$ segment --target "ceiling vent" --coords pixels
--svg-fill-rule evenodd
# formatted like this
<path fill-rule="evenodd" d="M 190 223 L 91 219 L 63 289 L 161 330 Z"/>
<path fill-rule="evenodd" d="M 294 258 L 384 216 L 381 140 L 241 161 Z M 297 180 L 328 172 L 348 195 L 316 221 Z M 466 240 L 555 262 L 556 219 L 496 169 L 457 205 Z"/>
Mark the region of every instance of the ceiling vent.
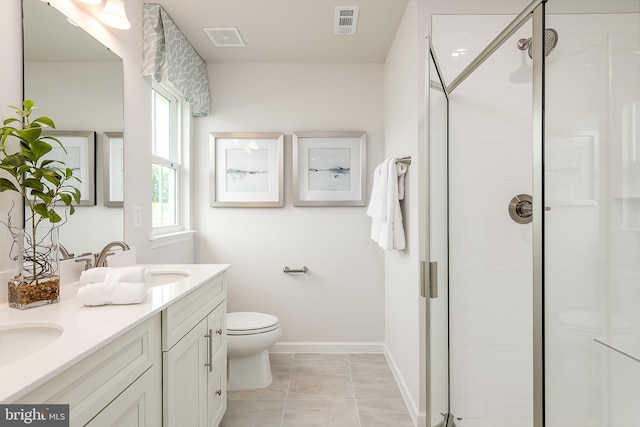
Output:
<path fill-rule="evenodd" d="M 347 6 L 343 7 L 335 7 L 335 12 L 334 35 L 352 35 L 356 34 L 357 23 L 359 7 L 357 6 Z"/>
<path fill-rule="evenodd" d="M 246 45 L 241 35 L 236 27 L 228 27 L 226 28 L 203 28 L 203 29 L 212 42 L 216 47 L 245 47 Z"/>

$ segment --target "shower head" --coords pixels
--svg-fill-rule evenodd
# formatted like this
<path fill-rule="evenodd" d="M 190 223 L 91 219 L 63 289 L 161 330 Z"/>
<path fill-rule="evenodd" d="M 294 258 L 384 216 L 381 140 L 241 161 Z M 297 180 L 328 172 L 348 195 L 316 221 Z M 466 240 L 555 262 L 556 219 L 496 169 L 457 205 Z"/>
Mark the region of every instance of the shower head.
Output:
<path fill-rule="evenodd" d="M 544 55 L 548 56 L 552 50 L 556 47 L 558 40 L 558 34 L 556 30 L 549 28 L 545 30 L 544 37 Z M 532 58 L 532 38 L 523 38 L 517 41 L 517 45 L 520 50 L 528 50 L 529 57 Z"/>

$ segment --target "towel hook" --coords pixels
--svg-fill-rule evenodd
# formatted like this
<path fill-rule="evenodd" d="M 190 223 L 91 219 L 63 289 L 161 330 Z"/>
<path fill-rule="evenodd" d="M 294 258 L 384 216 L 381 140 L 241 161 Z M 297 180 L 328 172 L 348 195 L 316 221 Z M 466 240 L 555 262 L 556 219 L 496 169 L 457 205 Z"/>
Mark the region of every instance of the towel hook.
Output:
<path fill-rule="evenodd" d="M 404 157 L 396 159 L 396 163 L 401 163 L 406 165 L 410 165 L 411 163 L 411 156 L 407 156 L 405 157 Z"/>

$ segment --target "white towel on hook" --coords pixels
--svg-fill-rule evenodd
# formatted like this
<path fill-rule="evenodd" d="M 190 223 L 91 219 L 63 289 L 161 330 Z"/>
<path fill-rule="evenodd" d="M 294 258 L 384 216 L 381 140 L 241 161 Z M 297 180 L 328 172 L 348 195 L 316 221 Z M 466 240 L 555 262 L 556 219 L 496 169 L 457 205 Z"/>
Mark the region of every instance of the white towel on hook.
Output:
<path fill-rule="evenodd" d="M 405 238 L 399 201 L 398 182 L 399 170 L 396 165 L 396 159 L 393 157 L 389 157 L 376 167 L 374 172 L 373 185 L 370 201 L 366 214 L 372 218 L 371 237 L 382 248 L 386 250 L 399 249 L 405 249 Z M 405 167 L 403 174 L 407 171 Z"/>

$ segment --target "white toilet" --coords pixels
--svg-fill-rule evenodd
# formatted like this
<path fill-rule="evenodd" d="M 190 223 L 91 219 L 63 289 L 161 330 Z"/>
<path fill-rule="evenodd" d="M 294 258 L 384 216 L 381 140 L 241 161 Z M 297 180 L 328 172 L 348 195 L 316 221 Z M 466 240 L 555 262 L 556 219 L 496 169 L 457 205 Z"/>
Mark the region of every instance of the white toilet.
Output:
<path fill-rule="evenodd" d="M 228 390 L 233 391 L 267 387 L 272 382 L 272 377 L 268 349 L 277 342 L 281 335 L 278 318 L 272 315 L 255 312 L 233 312 L 227 314 Z"/>

